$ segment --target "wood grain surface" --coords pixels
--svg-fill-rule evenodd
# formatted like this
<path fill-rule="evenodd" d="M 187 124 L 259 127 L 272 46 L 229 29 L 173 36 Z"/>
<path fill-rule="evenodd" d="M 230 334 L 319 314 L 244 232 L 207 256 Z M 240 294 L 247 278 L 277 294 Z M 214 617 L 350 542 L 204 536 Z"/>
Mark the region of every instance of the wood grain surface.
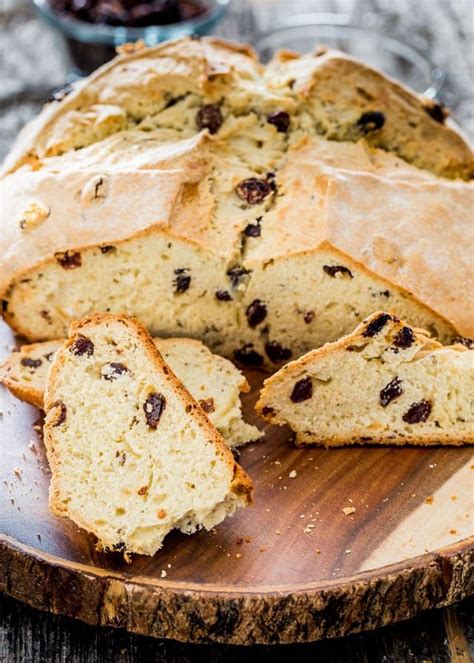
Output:
<path fill-rule="evenodd" d="M 207 641 L 240 643 L 269 642 L 300 642 L 372 628 L 412 616 L 425 609 L 453 603 L 473 592 L 472 483 L 474 464 L 472 448 L 397 448 L 295 449 L 285 428 L 266 427 L 264 439 L 243 449 L 239 460 L 255 481 L 255 507 L 241 511 L 213 530 L 189 537 L 175 532 L 167 537 L 163 550 L 153 557 L 137 556 L 127 565 L 120 555 L 96 552 L 94 539 L 68 520 L 52 517 L 47 506 L 49 471 L 38 429 L 39 411 L 14 399 L 2 388 L 1 456 L 2 506 L 0 513 L 0 590 L 35 607 L 75 617 L 94 625 L 111 624 L 139 633 L 194 642 Z M 248 374 L 254 389 L 245 399 L 246 418 L 261 424 L 252 409 L 262 377 L 261 373 Z M 6 350 L 13 342 L 9 329 L 2 325 L 2 349 Z"/>

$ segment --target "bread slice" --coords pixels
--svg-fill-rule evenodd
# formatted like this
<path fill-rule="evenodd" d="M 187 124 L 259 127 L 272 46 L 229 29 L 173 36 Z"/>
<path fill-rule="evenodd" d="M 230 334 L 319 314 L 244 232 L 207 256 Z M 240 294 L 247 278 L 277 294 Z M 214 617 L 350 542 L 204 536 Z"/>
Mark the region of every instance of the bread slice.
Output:
<path fill-rule="evenodd" d="M 164 339 L 155 338 L 154 343 L 170 367 L 186 388 L 197 401 L 231 448 L 259 439 L 262 435 L 261 430 L 243 421 L 239 392 L 248 392 L 250 388 L 247 381 L 240 371 L 228 360 L 214 354 L 200 341 L 182 338 Z M 0 366 L 0 380 L 15 396 L 39 408 L 43 408 L 43 400 L 48 372 L 56 352 L 63 345 L 63 340 L 58 340 L 22 346 L 20 350 L 9 355 Z"/>
<path fill-rule="evenodd" d="M 265 419 L 279 425 L 288 424 L 296 432 L 297 445 L 338 446 L 357 443 L 430 445 L 437 444 L 463 445 L 474 442 L 474 352 L 461 343 L 446 347 L 431 339 L 424 330 L 415 329 L 388 313 L 379 312 L 370 316 L 350 334 L 333 343 L 308 353 L 299 359 L 286 365 L 264 383 L 256 409 Z"/>
<path fill-rule="evenodd" d="M 50 508 L 55 515 L 67 517 L 97 536 L 100 548 L 133 553 L 153 554 L 161 547 L 164 537 L 173 527 L 189 534 L 200 528 L 211 528 L 236 509 L 251 503 L 252 483 L 200 407 L 164 361 L 147 332 L 139 323 L 123 316 L 96 314 L 72 326 L 66 343 L 56 352 L 48 377 L 45 395 L 45 444 L 52 474 L 50 490 Z"/>

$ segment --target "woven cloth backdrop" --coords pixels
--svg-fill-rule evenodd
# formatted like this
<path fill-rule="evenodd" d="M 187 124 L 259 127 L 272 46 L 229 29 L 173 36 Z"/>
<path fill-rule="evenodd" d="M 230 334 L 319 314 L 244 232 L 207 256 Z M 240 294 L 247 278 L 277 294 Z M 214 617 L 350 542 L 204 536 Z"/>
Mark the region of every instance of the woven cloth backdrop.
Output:
<path fill-rule="evenodd" d="M 387 34 L 397 37 L 414 46 L 447 71 L 448 79 L 442 94 L 443 99 L 453 110 L 456 118 L 470 135 L 474 137 L 473 90 L 473 57 L 474 3 L 470 0 L 233 0 L 226 17 L 218 28 L 217 33 L 228 38 L 252 42 L 258 33 L 268 30 L 280 19 L 302 13 L 317 12 L 341 12 L 350 15 L 357 24 L 377 26 Z M 64 84 L 70 65 L 61 37 L 37 18 L 29 0 L 2 0 L 0 4 L 0 158 L 2 159 L 22 125 L 36 114 L 52 89 Z"/>

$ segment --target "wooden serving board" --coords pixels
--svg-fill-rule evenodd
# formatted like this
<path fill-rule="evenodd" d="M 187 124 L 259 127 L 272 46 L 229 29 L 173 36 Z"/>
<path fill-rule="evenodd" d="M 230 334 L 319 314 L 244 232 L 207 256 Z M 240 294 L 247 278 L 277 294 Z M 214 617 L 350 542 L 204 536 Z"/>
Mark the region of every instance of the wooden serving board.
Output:
<path fill-rule="evenodd" d="M 193 642 L 210 641 L 246 644 L 302 642 L 369 629 L 414 616 L 418 611 L 455 602 L 473 592 L 474 529 L 472 508 L 474 457 L 472 448 L 399 448 L 295 449 L 287 430 L 267 426 L 264 440 L 242 449 L 240 461 L 255 482 L 255 507 L 241 510 L 214 530 L 191 535 L 169 534 L 162 550 L 152 558 L 137 556 L 127 565 L 118 553 L 97 553 L 93 538 L 67 520 L 53 517 L 47 509 L 49 472 L 41 440 L 34 428 L 40 413 L 12 397 L 2 387 L 1 430 L 0 590 L 37 608 L 68 615 L 94 625 L 114 625 L 138 633 Z M 253 406 L 263 375 L 250 372 L 253 392 L 244 399 L 247 420 L 256 421 Z M 12 337 L 3 325 L 1 347 L 4 353 L 11 347 Z"/>

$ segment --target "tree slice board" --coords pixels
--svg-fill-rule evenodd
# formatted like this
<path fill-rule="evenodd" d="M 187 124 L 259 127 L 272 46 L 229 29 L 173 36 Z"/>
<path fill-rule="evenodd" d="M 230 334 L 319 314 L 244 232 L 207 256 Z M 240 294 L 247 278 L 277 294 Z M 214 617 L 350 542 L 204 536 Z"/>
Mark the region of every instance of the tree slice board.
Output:
<path fill-rule="evenodd" d="M 92 537 L 67 520 L 53 517 L 48 510 L 49 471 L 41 439 L 34 427 L 41 413 L 17 400 L 2 387 L 1 430 L 0 590 L 37 608 L 71 616 L 94 625 L 114 625 L 137 633 L 192 642 L 213 641 L 239 644 L 304 642 L 369 629 L 414 616 L 419 611 L 456 602 L 473 592 L 474 530 L 472 515 L 474 460 L 472 448 L 419 448 L 359 447 L 330 450 L 294 448 L 287 429 L 266 426 L 264 440 L 242 449 L 240 461 L 255 482 L 255 507 L 242 510 L 210 532 L 202 531 L 192 537 L 177 533 L 168 536 L 163 549 L 153 557 L 137 556 L 128 565 L 118 553 L 97 553 Z M 264 375 L 248 373 L 254 389 L 244 398 L 246 419 L 258 422 L 252 408 Z M 4 354 L 12 345 L 13 337 L 3 324 L 0 348 Z"/>

